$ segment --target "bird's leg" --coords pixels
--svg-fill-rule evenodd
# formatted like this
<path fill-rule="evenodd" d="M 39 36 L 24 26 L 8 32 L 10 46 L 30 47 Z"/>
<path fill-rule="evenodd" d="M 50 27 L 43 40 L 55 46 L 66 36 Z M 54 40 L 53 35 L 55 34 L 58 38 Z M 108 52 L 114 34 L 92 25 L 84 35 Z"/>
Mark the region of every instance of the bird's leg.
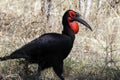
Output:
<path fill-rule="evenodd" d="M 54 71 L 61 80 L 64 80 L 64 78 L 62 74 L 63 74 L 63 62 L 58 64 L 57 64 L 53 66 L 53 69 Z"/>
<path fill-rule="evenodd" d="M 41 66 L 39 64 L 37 74 L 39 77 L 41 74 Z"/>
<path fill-rule="evenodd" d="M 31 75 L 29 74 L 33 73 L 33 71 L 29 69 L 28 65 L 29 67 L 29 62 L 27 61 L 23 61 L 24 65 L 24 67 L 23 68 L 26 75 Z"/>
<path fill-rule="evenodd" d="M 25 74 L 29 75 L 27 74 L 29 74 L 28 62 L 25 61 L 24 70 L 25 70 Z"/>
<path fill-rule="evenodd" d="M 34 76 L 36 76 L 36 80 L 39 80 L 39 78 L 41 75 L 41 66 L 39 64 L 38 67 L 37 74 Z M 40 78 L 40 80 L 41 80 L 41 79 Z"/>

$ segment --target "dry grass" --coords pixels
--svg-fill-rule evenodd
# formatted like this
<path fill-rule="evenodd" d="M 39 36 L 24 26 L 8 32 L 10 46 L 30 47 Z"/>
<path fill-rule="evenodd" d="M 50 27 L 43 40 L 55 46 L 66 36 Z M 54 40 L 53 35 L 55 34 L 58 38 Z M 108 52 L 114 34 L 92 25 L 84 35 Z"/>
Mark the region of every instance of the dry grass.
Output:
<path fill-rule="evenodd" d="M 65 75 L 66 79 L 71 80 L 75 79 L 78 80 L 119 80 L 120 78 L 120 5 L 119 7 L 120 2 L 113 6 L 113 4 L 109 3 L 105 0 L 102 0 L 102 6 L 99 10 L 97 7 L 97 2 L 94 0 L 91 7 L 90 14 L 86 19 L 91 25 L 94 31 L 92 32 L 81 27 L 81 28 L 80 32 L 76 35 L 76 38 L 74 46 L 71 53 L 67 59 L 65 61 Z M 67 0 L 59 6 L 57 4 L 61 2 L 60 0 L 54 0 L 52 3 L 52 9 L 49 14 L 50 14 L 50 16 L 46 17 L 48 14 L 44 9 L 48 9 L 47 8 L 43 8 L 43 1 L 41 0 L 14 0 L 16 1 L 10 0 L 0 0 L 0 56 L 8 55 L 9 54 L 13 51 L 18 48 L 42 34 L 49 32 L 57 32 L 61 33 L 62 28 L 61 19 L 63 18 L 61 18 L 65 10 L 69 9 L 73 9 L 79 12 L 79 5 L 78 1 L 73 1 Z M 3 80 L 21 80 L 25 78 L 26 77 L 23 71 L 23 64 L 20 64 L 22 60 L 12 60 L 4 62 L 0 62 L 0 78 L 3 77 Z M 56 76 L 52 71 L 51 69 L 49 70 L 44 71 L 42 76 L 48 77 L 54 79 Z M 30 69 L 34 72 L 30 74 L 35 74 L 37 69 L 37 65 L 30 65 Z M 29 80 L 33 80 L 34 76 L 31 76 Z M 84 15 L 86 13 L 84 12 L 80 14 Z"/>

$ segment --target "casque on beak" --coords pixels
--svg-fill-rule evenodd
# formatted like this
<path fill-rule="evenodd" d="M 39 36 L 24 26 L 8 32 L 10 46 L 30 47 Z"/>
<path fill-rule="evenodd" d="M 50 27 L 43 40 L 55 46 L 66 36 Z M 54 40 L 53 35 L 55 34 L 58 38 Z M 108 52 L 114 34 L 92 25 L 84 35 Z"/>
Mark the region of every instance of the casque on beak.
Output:
<path fill-rule="evenodd" d="M 76 13 L 76 17 L 73 18 L 73 21 L 77 21 L 82 24 L 84 25 L 92 31 L 92 29 L 90 25 L 84 20 L 79 17 L 82 16 L 78 13 Z"/>

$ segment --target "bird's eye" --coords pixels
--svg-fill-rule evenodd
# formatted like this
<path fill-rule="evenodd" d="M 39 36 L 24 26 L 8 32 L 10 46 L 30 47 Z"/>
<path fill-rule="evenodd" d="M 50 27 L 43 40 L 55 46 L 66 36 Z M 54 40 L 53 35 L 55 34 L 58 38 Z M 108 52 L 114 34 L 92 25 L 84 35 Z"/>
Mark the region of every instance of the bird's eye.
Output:
<path fill-rule="evenodd" d="M 76 16 L 76 12 L 70 11 L 69 10 L 69 14 L 71 18 L 74 18 Z"/>

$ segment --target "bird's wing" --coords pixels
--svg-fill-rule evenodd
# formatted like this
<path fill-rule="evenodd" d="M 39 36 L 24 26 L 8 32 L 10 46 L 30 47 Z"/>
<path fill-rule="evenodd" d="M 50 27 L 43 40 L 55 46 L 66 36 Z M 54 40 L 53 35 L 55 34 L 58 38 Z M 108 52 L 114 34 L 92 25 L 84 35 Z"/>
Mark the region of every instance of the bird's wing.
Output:
<path fill-rule="evenodd" d="M 32 57 L 37 56 L 41 56 L 46 55 L 44 56 L 53 54 L 57 53 L 55 54 L 64 52 L 72 47 L 71 46 L 70 38 L 64 35 L 54 33 L 50 33 L 48 34 L 43 35 L 38 38 L 37 38 L 25 45 L 15 51 L 14 53 L 18 54 L 22 56 L 28 56 L 29 57 L 34 56 Z"/>

